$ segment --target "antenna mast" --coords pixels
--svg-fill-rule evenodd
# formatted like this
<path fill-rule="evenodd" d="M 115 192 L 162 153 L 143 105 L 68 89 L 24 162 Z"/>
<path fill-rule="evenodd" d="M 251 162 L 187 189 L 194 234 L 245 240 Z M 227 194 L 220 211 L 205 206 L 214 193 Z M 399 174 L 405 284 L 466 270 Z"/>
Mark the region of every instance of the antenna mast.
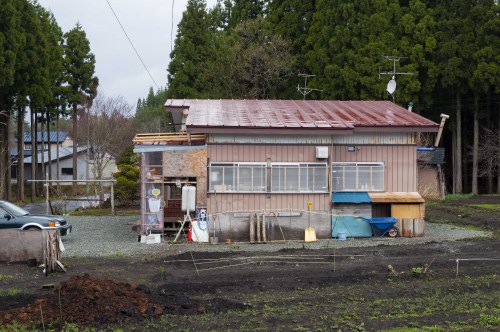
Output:
<path fill-rule="evenodd" d="M 393 70 L 390 72 L 381 72 L 379 66 L 379 79 L 381 79 L 381 75 L 391 75 L 392 79 L 388 82 L 386 90 L 391 96 L 393 100 L 393 102 L 395 102 L 395 98 L 394 93 L 396 89 L 396 75 L 412 75 L 415 73 L 409 72 L 397 72 L 396 69 L 396 63 L 403 59 L 408 57 L 395 56 L 391 56 L 383 55 L 382 57 L 388 60 L 393 62 Z"/>
<path fill-rule="evenodd" d="M 322 91 L 324 90 L 309 88 L 307 86 L 307 81 L 309 77 L 313 77 L 317 75 L 305 74 L 303 74 L 299 73 L 298 76 L 303 77 L 304 77 L 304 87 L 300 87 L 300 85 L 297 86 L 297 91 L 303 95 L 303 100 L 305 100 L 306 95 L 312 92 L 313 91 Z"/>

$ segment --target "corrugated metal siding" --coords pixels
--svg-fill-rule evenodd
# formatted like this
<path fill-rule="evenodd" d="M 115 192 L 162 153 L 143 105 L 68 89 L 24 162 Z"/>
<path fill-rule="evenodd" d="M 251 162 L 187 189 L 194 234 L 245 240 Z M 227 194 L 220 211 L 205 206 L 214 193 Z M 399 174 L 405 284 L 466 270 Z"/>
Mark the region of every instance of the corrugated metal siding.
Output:
<path fill-rule="evenodd" d="M 404 192 L 413 192 L 417 190 L 417 177 L 416 150 L 414 146 L 396 145 L 380 145 L 378 146 L 360 146 L 360 150 L 356 152 L 347 152 L 346 146 L 334 146 L 332 155 L 335 162 L 385 162 L 385 191 Z M 268 158 L 272 162 L 314 162 L 319 161 L 315 156 L 315 146 L 285 145 L 250 145 L 227 144 L 223 145 L 207 145 L 208 157 L 211 162 L 229 162 L 233 161 L 250 162 L 265 162 Z M 250 211 L 266 209 L 273 210 L 288 209 L 299 210 L 306 209 L 308 200 L 314 201 L 314 210 L 329 210 L 331 205 L 331 197 L 327 194 L 271 194 L 268 199 L 268 194 L 217 194 L 218 211 Z M 207 202 L 211 212 L 215 211 L 215 195 L 210 195 Z"/>
<path fill-rule="evenodd" d="M 236 135 L 214 134 L 210 134 L 207 138 L 207 143 L 237 144 L 326 144 L 330 145 L 332 142 L 332 136 L 308 135 L 293 136 L 291 135 L 258 135 L 260 136 L 252 135 Z"/>
<path fill-rule="evenodd" d="M 333 143 L 336 144 L 386 144 L 401 145 L 416 144 L 416 133 L 355 133 L 352 135 L 337 135 L 333 137 Z"/>
<path fill-rule="evenodd" d="M 210 194 L 207 200 L 207 204 L 210 214 L 217 212 L 249 212 L 269 211 L 267 212 L 278 211 L 307 211 L 307 201 L 313 201 L 313 211 L 328 211 L 331 207 L 331 199 L 329 194 L 271 194 L 269 198 L 267 194 Z"/>
<path fill-rule="evenodd" d="M 284 210 L 292 208 L 292 210 L 307 210 L 307 201 L 313 201 L 313 210 L 329 210 L 331 205 L 331 198 L 329 194 L 271 194 L 268 199 L 268 194 L 211 194 L 207 200 L 207 204 L 211 212 L 214 213 L 216 207 L 215 202 L 217 195 L 217 207 L 219 212 L 224 211 L 260 211 L 264 209 L 271 210 Z M 208 156 L 211 162 L 227 162 L 231 161 L 252 162 L 265 162 L 269 158 L 271 162 L 318 162 L 319 160 L 315 158 L 315 146 L 269 145 L 208 145 Z"/>
<path fill-rule="evenodd" d="M 360 146 L 358 152 L 348 152 L 346 146 L 333 146 L 333 162 L 385 162 L 385 191 L 392 192 L 413 192 L 417 191 L 417 175 L 416 150 L 414 146 L 398 146 L 383 145 L 379 146 Z"/>
<path fill-rule="evenodd" d="M 226 145 L 208 145 L 208 156 L 211 162 L 232 162 L 236 161 L 243 162 L 266 162 L 268 158 L 272 162 L 314 162 L 325 161 L 325 159 L 316 159 L 315 154 L 315 146 L 279 145 L 235 145 L 230 144 Z"/>

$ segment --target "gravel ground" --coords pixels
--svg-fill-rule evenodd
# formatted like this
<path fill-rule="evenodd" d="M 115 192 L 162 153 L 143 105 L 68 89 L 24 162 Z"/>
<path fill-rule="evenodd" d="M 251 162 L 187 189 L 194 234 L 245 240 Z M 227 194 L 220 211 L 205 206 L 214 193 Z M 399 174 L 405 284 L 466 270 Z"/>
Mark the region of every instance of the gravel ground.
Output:
<path fill-rule="evenodd" d="M 425 236 L 414 238 L 349 238 L 344 241 L 333 239 L 321 240 L 311 243 L 305 243 L 301 241 L 292 241 L 262 244 L 239 243 L 233 243 L 229 245 L 222 243 L 216 245 L 208 244 L 169 244 L 165 242 L 158 244 L 142 244 L 138 242 L 138 236 L 132 229 L 133 224 L 138 220 L 139 216 L 127 216 L 113 217 L 109 216 L 87 217 L 66 216 L 67 221 L 73 225 L 73 233 L 63 237 L 63 243 L 66 249 L 62 256 L 69 257 L 135 256 L 160 254 L 165 255 L 174 255 L 191 251 L 217 252 L 238 251 L 276 251 L 286 248 L 300 248 L 317 249 L 324 248 L 365 247 L 381 245 L 402 245 L 451 241 L 469 238 L 491 236 L 491 232 L 464 229 L 453 225 L 436 224 L 425 222 Z"/>

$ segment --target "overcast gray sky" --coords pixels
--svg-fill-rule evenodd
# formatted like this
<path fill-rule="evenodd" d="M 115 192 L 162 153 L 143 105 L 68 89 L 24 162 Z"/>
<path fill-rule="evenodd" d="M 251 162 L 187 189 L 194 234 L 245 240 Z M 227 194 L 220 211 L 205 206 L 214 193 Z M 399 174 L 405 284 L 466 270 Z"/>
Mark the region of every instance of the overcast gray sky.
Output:
<path fill-rule="evenodd" d="M 110 96 L 122 95 L 130 103 L 135 106 L 138 99 L 146 97 L 150 86 L 157 89 L 132 48 L 110 9 L 106 0 L 39 0 L 40 5 L 53 12 L 61 28 L 66 32 L 75 26 L 79 21 L 85 31 L 90 42 L 91 49 L 96 58 L 96 73 L 100 81 L 100 92 Z M 187 0 L 108 0 L 157 84 L 161 87 L 167 86 L 167 70 L 171 47 L 172 1 L 174 1 L 174 29 L 173 38 L 175 39 L 178 24 L 186 7 Z M 207 0 L 208 7 L 212 6 L 217 0 Z"/>

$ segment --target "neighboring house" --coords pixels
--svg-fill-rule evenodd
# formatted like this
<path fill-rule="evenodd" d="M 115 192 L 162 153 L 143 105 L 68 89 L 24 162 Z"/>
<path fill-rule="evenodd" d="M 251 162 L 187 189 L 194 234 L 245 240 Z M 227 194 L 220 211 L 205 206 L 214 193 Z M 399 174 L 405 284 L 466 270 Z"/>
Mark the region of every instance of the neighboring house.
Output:
<path fill-rule="evenodd" d="M 188 184 L 196 187 L 196 210 L 206 209 L 211 218 L 209 222 L 210 235 L 214 234 L 220 239 L 248 240 L 266 234 L 266 240 L 304 239 L 304 231 L 310 223 L 319 238 L 337 237 L 339 230 L 346 231 L 348 236 L 371 236 L 370 226 L 354 217 L 359 215 L 369 217 L 424 218 L 423 199 L 417 192 L 417 132 L 438 132 L 438 124 L 388 101 L 219 100 L 168 100 L 165 106 L 167 111 L 172 113 L 174 122 L 186 128 L 186 133 L 136 135 L 134 151 L 141 153 L 142 225 L 156 222 L 159 229 L 175 230 L 175 223 L 184 213 L 181 208 L 181 188 Z M 151 210 L 150 199 L 159 199 L 165 202 L 164 211 Z"/>
<path fill-rule="evenodd" d="M 48 140 L 47 133 L 38 133 L 37 138 L 37 150 L 39 151 L 37 157 L 37 168 L 36 179 L 40 180 L 44 178 L 42 172 L 42 141 L 43 143 L 43 162 L 45 166 L 45 173 L 49 174 L 48 166 L 49 164 L 49 147 L 50 149 L 52 181 L 57 179 L 57 148 L 59 145 L 59 180 L 73 180 L 73 140 L 69 137 L 67 132 L 51 132 Z M 84 146 L 78 146 L 77 151 L 78 156 L 77 163 L 77 179 L 82 180 L 94 180 L 99 178 L 96 168 L 96 162 L 93 158 L 92 151 L 90 151 Z M 32 179 L 31 169 L 32 159 L 32 142 L 30 132 L 24 132 L 24 177 L 25 181 Z M 116 164 L 114 158 L 107 154 L 101 163 L 105 166 L 102 173 L 102 179 L 110 179 L 117 170 Z M 13 162 L 12 173 L 12 178 L 15 183 L 17 176 L 17 161 L 18 153 L 17 149 L 13 149 L 11 153 Z M 61 183 L 68 186 L 72 183 Z"/>
<path fill-rule="evenodd" d="M 43 150 L 54 149 L 58 146 L 64 148 L 73 146 L 73 140 L 69 137 L 67 132 L 51 132 L 49 140 L 46 132 L 42 133 L 38 132 L 37 135 L 37 150 Z M 24 141 L 24 146 L 25 154 L 26 156 L 26 150 L 32 151 L 32 141 L 30 132 L 25 132 L 23 137 Z"/>
<path fill-rule="evenodd" d="M 90 162 L 87 162 L 88 158 L 88 151 L 87 147 L 78 147 L 77 152 L 78 156 L 77 161 L 77 180 L 92 180 L 96 179 L 94 168 L 94 162 L 92 159 L 92 155 L 90 153 Z M 73 147 L 68 147 L 66 148 L 59 148 L 59 180 L 73 180 Z M 116 165 L 113 158 L 109 157 L 109 161 L 104 170 L 102 178 L 105 179 L 112 178 L 112 174 L 117 171 Z M 51 172 L 53 181 L 57 179 L 57 168 L 56 149 L 51 149 Z M 32 180 L 31 172 L 32 156 L 25 158 L 24 165 L 24 176 L 25 180 Z M 38 153 L 37 160 L 37 172 L 36 179 L 43 179 L 41 158 L 42 159 L 41 153 Z M 48 166 L 48 151 L 44 151 L 44 163 L 46 168 L 45 172 L 49 175 Z M 70 182 L 62 184 L 71 184 Z"/>
<path fill-rule="evenodd" d="M 418 147 L 417 150 L 418 176 L 418 191 L 423 197 L 431 199 L 440 199 L 444 198 L 445 192 L 445 188 L 443 168 L 445 153 L 444 148 L 434 148 Z"/>

